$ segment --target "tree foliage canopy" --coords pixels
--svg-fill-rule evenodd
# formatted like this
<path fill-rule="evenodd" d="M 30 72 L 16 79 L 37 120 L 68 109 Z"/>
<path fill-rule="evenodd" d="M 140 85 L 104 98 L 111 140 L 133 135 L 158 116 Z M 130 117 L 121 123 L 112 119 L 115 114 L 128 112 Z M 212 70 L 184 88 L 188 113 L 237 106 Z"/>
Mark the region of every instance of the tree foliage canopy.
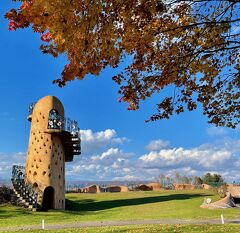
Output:
<path fill-rule="evenodd" d="M 203 178 L 202 181 L 203 179 L 203 183 L 207 184 L 211 184 L 210 185 L 214 183 L 223 183 L 224 181 L 221 175 L 219 174 L 214 174 L 206 173 Z"/>
<path fill-rule="evenodd" d="M 198 104 L 203 107 L 203 113 L 209 117 L 209 122 L 220 126 L 235 127 L 239 124 L 240 108 L 239 102 L 240 98 L 240 60 L 239 56 L 240 46 L 240 2 L 236 0 L 194 0 L 190 1 L 184 0 L 60 0 L 53 1 L 42 0 L 16 0 L 22 2 L 20 9 L 13 9 L 6 13 L 5 17 L 9 19 L 9 30 L 14 30 L 31 26 L 35 32 L 39 33 L 43 43 L 40 48 L 43 52 L 57 57 L 59 54 L 66 53 L 68 57 L 68 63 L 64 68 L 60 78 L 54 81 L 60 86 L 64 86 L 67 82 L 76 79 L 82 79 L 88 74 L 98 75 L 102 69 L 108 66 L 115 68 L 129 55 L 132 59 L 132 63 L 116 76 L 112 78 L 119 86 L 120 101 L 129 103 L 128 110 L 135 110 L 139 108 L 141 102 L 155 94 L 159 94 L 159 101 L 156 114 L 152 115 L 148 120 L 153 121 L 169 117 L 173 114 L 196 109 Z"/>

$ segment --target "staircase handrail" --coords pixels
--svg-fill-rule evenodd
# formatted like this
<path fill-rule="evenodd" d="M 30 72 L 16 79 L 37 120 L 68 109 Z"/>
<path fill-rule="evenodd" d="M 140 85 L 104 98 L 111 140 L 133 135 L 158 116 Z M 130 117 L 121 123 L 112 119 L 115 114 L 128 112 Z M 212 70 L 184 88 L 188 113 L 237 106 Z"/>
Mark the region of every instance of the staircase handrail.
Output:
<path fill-rule="evenodd" d="M 32 199 L 34 208 L 37 208 L 38 193 L 35 189 L 31 184 L 25 182 L 24 178 L 25 174 L 25 166 L 13 165 L 12 172 L 12 182 L 15 189 L 17 190 L 21 197 L 25 198 Z"/>

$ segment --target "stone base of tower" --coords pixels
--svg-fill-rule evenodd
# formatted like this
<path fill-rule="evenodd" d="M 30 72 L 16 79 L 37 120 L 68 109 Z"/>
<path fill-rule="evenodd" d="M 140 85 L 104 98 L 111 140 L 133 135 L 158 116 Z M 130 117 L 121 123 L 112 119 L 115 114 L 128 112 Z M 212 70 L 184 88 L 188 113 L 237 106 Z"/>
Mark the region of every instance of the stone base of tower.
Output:
<path fill-rule="evenodd" d="M 57 193 L 52 186 L 49 186 L 45 188 L 44 191 L 40 192 L 42 193 L 41 205 L 41 209 L 43 210 L 54 209 L 64 210 L 65 208 L 65 196 L 60 194 L 61 193 Z"/>

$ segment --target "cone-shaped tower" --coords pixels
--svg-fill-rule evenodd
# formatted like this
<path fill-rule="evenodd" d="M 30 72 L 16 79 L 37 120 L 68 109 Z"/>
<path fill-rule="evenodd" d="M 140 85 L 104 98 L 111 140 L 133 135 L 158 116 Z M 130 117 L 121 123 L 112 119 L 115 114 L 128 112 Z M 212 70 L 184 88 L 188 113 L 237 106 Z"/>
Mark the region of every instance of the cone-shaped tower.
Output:
<path fill-rule="evenodd" d="M 37 203 L 39 209 L 65 209 L 65 162 L 72 161 L 74 155 L 80 154 L 80 143 L 79 130 L 76 123 L 64 117 L 64 109 L 62 104 L 55 96 L 46 96 L 38 101 L 35 105 L 32 106 L 28 119 L 31 123 L 31 127 L 29 140 L 28 153 L 26 163 L 24 181 L 25 184 L 32 187 L 37 194 Z"/>

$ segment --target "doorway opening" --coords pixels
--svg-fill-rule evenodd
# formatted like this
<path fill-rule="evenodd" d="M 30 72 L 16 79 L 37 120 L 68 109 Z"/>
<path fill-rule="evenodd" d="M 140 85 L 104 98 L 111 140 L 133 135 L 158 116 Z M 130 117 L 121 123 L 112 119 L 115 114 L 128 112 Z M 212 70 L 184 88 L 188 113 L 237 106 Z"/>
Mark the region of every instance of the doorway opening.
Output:
<path fill-rule="evenodd" d="M 235 203 L 238 205 L 240 205 L 240 198 L 233 198 Z"/>
<path fill-rule="evenodd" d="M 46 187 L 43 194 L 42 211 L 43 210 L 53 209 L 54 207 L 54 191 L 53 187 L 49 186 L 50 187 Z"/>

